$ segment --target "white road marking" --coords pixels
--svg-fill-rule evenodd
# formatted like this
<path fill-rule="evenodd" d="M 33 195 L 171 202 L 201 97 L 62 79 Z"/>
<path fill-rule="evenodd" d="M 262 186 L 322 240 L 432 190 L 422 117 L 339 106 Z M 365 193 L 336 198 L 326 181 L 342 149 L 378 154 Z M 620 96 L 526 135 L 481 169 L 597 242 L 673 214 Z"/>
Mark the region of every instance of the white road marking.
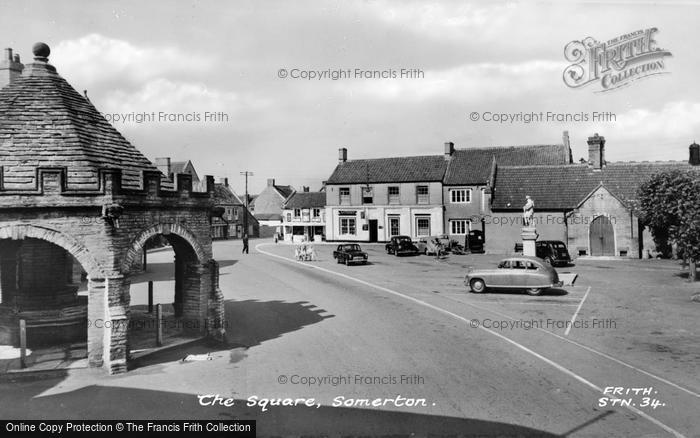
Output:
<path fill-rule="evenodd" d="M 639 368 L 614 357 L 572 340 L 568 338 L 538 327 L 532 327 L 535 329 L 564 341 L 585 349 L 595 354 L 622 365 L 677 389 L 700 399 L 700 394 L 681 386 L 666 379 Z M 481 310 L 487 311 L 514 321 L 517 319 L 506 314 L 490 309 L 486 308 L 467 302 L 459 300 L 455 300 L 463 304 L 468 305 Z M 447 298 L 454 299 L 455 298 L 447 297 Z"/>
<path fill-rule="evenodd" d="M 577 308 L 571 319 L 570 323 L 566 329 L 565 332 L 565 336 L 569 336 L 568 335 L 575 321 L 578 314 L 581 309 L 583 304 L 587 297 L 591 289 L 590 285 L 587 290 Z"/>
<path fill-rule="evenodd" d="M 426 302 L 393 290 L 341 273 L 337 272 L 318 266 L 299 261 L 265 251 L 260 249 L 261 246 L 266 246 L 271 244 L 259 244 L 254 248 L 260 253 L 283 260 L 289 263 L 297 264 L 309 268 L 315 269 L 353 281 L 388 293 L 411 301 L 469 324 L 469 320 L 461 316 Z M 545 357 L 523 345 L 495 331 L 479 325 L 478 328 L 487 332 L 511 344 L 529 354 L 539 359 L 588 387 L 600 393 L 605 395 L 602 388 L 593 383 L 563 366 Z M 677 438 L 685 438 L 684 435 L 640 410 L 631 406 L 624 406 L 629 410 L 654 424 Z M 620 400 L 609 395 L 607 396 L 614 400 Z"/>

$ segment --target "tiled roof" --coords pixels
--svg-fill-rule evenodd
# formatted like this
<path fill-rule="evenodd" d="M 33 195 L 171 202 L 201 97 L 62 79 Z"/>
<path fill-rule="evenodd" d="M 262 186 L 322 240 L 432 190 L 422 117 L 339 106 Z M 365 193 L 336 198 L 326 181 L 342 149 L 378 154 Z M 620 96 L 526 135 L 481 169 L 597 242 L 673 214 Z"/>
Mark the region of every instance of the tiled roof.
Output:
<path fill-rule="evenodd" d="M 441 156 L 423 156 L 352 160 L 338 164 L 333 173 L 327 181 L 327 184 L 375 183 L 404 182 L 429 182 L 442 180 L 448 162 Z"/>
<path fill-rule="evenodd" d="M 283 207 L 284 209 L 307 208 L 321 208 L 326 206 L 326 192 L 296 192 L 287 200 Z"/>
<path fill-rule="evenodd" d="M 138 188 L 142 186 L 142 170 L 158 171 L 156 167 L 120 134 L 85 97 L 80 94 L 46 62 L 38 61 L 26 66 L 22 75 L 0 90 L 0 164 L 4 170 L 4 189 L 31 189 L 36 185 L 35 176 L 37 167 L 67 167 L 67 189 L 98 189 L 98 168 L 117 168 L 122 170 L 122 186 L 126 188 Z"/>
<path fill-rule="evenodd" d="M 294 188 L 292 186 L 288 185 L 274 185 L 275 189 L 286 199 L 287 198 L 294 192 Z"/>
<path fill-rule="evenodd" d="M 457 149 L 450 160 L 443 182 L 447 185 L 464 185 L 485 184 L 489 179 L 494 158 L 498 166 L 533 165 L 561 165 L 570 163 L 570 155 L 569 148 L 563 145 L 530 145 L 526 146 L 508 146 L 462 149 Z"/>
<path fill-rule="evenodd" d="M 230 188 L 223 184 L 215 183 L 215 190 L 214 194 L 215 202 L 220 204 L 243 205 L 242 202 L 236 194 Z"/>
<path fill-rule="evenodd" d="M 666 170 L 679 169 L 695 169 L 700 173 L 700 168 L 681 162 L 623 162 L 619 163 L 609 163 L 601 170 L 594 170 L 585 164 L 577 164 L 561 166 L 497 166 L 492 206 L 493 210 L 520 210 L 525 202 L 525 196 L 529 195 L 535 200 L 535 210 L 559 210 L 576 208 L 582 200 L 601 184 L 624 203 L 636 199 L 637 188 L 653 175 Z"/>
<path fill-rule="evenodd" d="M 181 161 L 171 162 L 170 169 L 170 173 L 174 174 L 183 173 L 187 173 L 186 169 L 189 163 L 192 167 L 192 173 L 193 181 L 199 181 L 199 177 L 193 165 L 190 160 L 186 161 Z"/>
<path fill-rule="evenodd" d="M 282 215 L 278 213 L 262 213 L 260 214 L 254 214 L 254 216 L 257 220 L 261 221 L 270 220 L 277 220 L 281 221 L 282 217 Z"/>

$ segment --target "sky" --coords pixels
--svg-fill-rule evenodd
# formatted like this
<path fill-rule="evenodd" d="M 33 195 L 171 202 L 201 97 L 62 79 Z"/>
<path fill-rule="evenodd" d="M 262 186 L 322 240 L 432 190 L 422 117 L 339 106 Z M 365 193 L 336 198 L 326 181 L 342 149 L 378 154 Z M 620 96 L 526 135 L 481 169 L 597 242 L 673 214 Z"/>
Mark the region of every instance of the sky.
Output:
<path fill-rule="evenodd" d="M 339 147 L 347 147 L 349 159 L 442 154 L 444 141 L 454 141 L 456 148 L 562 143 L 562 131 L 569 131 L 574 159 L 587 156 L 587 137 L 597 133 L 606 137 L 606 157 L 609 161 L 688 160 L 688 145 L 700 137 L 700 55 L 695 45 L 700 2 L 640 2 L 356 1 L 12 1 L 0 0 L 0 43 L 30 62 L 32 44 L 41 40 L 51 47 L 50 63 L 79 91 L 86 90 L 92 102 L 149 159 L 168 155 L 175 161 L 192 160 L 199 174 L 227 177 L 237 192 L 243 192 L 242 171 L 253 171 L 248 184 L 251 194 L 263 189 L 269 177 L 279 183 L 318 190 L 337 164 Z M 655 46 L 668 52 L 660 74 L 633 81 L 624 87 L 603 92 L 599 82 L 572 89 L 564 83 L 566 45 L 590 37 L 600 42 L 653 27 Z M 493 121 L 491 114 L 549 113 L 569 115 L 570 120 Z M 402 69 L 421 71 L 412 77 L 400 77 Z M 154 114 L 155 120 L 136 121 L 139 114 Z M 349 70 L 349 75 L 332 80 L 330 74 Z M 308 79 L 309 72 L 325 72 L 326 77 Z M 594 112 L 614 115 L 595 120 L 591 120 Z M 219 119 L 205 120 L 206 113 L 221 114 Z M 178 122 L 161 118 L 180 117 Z"/>

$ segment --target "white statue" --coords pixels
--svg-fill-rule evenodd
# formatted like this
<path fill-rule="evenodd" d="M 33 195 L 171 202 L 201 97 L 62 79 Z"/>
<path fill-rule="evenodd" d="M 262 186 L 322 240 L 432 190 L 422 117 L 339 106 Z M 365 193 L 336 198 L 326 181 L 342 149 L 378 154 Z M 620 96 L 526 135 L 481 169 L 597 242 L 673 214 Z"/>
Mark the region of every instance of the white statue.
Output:
<path fill-rule="evenodd" d="M 526 198 L 526 203 L 523 207 L 523 214 L 524 226 L 528 227 L 532 225 L 533 221 L 534 209 L 534 202 L 532 198 L 528 195 Z"/>

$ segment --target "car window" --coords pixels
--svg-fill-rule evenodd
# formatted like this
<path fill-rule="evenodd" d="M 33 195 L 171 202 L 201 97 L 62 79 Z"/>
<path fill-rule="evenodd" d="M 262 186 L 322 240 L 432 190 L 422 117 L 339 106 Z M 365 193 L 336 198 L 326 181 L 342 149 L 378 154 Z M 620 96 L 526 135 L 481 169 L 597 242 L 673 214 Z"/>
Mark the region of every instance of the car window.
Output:
<path fill-rule="evenodd" d="M 510 269 L 510 262 L 508 261 L 502 261 L 498 266 L 498 268 L 503 269 Z"/>
<path fill-rule="evenodd" d="M 513 268 L 518 269 L 526 269 L 525 262 L 521 261 L 514 261 L 513 266 Z"/>
<path fill-rule="evenodd" d="M 527 263 L 526 261 L 526 268 L 529 270 L 536 270 L 537 268 L 537 266 L 533 263 L 528 261 Z"/>

